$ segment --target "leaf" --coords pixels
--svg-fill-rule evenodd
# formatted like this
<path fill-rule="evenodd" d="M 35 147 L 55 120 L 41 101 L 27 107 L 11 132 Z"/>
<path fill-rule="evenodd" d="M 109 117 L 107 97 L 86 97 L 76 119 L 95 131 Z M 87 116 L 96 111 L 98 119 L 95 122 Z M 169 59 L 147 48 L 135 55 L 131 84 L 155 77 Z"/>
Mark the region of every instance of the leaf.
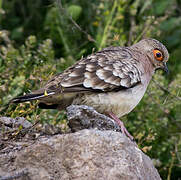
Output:
<path fill-rule="evenodd" d="M 165 10 L 167 9 L 170 4 L 170 0 L 159 0 L 161 1 L 156 1 L 153 5 L 154 8 L 152 9 L 154 10 L 156 15 L 160 15 L 164 14 Z"/>
<path fill-rule="evenodd" d="M 181 26 L 181 17 L 171 17 L 173 18 L 169 18 L 168 20 L 162 22 L 160 26 L 160 29 L 167 32 L 170 31 L 172 31 L 176 28 Z"/>
<path fill-rule="evenodd" d="M 76 5 L 72 5 L 67 8 L 69 9 L 67 9 L 69 14 L 71 15 L 72 19 L 76 21 L 80 16 L 82 12 L 82 10 L 81 6 Z"/>

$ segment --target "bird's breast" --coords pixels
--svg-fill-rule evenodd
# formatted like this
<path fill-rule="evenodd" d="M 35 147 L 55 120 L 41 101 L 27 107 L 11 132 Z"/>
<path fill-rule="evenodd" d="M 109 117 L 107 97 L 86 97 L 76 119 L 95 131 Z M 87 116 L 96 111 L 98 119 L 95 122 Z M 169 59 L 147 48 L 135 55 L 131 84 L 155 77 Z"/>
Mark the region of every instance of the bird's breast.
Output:
<path fill-rule="evenodd" d="M 86 94 L 81 97 L 75 99 L 73 103 L 74 104 L 82 104 L 94 107 L 97 111 L 101 113 L 112 112 L 119 117 L 123 116 L 123 115 L 127 114 L 134 109 L 137 104 L 139 103 L 143 96 L 146 90 L 146 87 L 141 84 L 134 87 L 126 90 L 122 90 L 118 92 L 99 93 L 95 94 L 96 93 Z"/>

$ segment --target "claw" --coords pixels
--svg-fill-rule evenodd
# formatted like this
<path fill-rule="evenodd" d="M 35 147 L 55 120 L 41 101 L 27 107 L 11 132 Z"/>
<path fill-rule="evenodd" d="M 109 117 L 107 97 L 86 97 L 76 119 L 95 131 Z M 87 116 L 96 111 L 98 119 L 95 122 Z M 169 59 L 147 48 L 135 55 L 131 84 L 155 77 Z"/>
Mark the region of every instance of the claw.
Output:
<path fill-rule="evenodd" d="M 121 128 L 122 133 L 128 137 L 129 137 L 133 142 L 134 138 L 128 131 L 124 125 L 124 124 L 116 115 L 111 112 L 108 113 L 109 115 Z"/>

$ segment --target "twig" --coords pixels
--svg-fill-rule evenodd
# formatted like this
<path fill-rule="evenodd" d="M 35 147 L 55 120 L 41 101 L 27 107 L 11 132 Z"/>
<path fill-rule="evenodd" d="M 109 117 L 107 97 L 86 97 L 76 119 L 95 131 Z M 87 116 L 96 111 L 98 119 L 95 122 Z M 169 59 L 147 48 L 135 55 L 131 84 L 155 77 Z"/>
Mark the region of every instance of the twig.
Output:
<path fill-rule="evenodd" d="M 143 29 L 141 33 L 140 32 L 140 36 L 139 34 L 135 40 L 134 40 L 133 44 L 137 43 L 145 34 L 150 27 L 153 23 L 155 20 L 156 19 L 148 19 L 150 20 L 146 21 Z"/>
<path fill-rule="evenodd" d="M 39 120 L 35 122 L 32 126 L 25 129 L 20 130 L 20 132 L 18 134 L 20 133 L 24 135 L 23 136 L 25 135 L 37 125 L 40 121 L 41 120 Z"/>
<path fill-rule="evenodd" d="M 108 34 L 108 30 L 110 26 L 110 25 L 112 21 L 113 23 L 112 18 L 117 6 L 117 0 L 115 0 L 111 11 L 109 16 L 105 27 L 104 30 L 101 42 L 99 48 L 100 51 L 104 46 L 105 45 Z"/>
<path fill-rule="evenodd" d="M 175 155 L 172 151 L 172 157 L 170 166 L 168 170 L 168 173 L 167 180 L 170 180 L 171 178 L 172 169 L 174 165 L 175 157 Z"/>
<path fill-rule="evenodd" d="M 59 10 L 64 12 L 68 18 L 76 28 L 87 36 L 88 40 L 93 42 L 96 43 L 97 43 L 95 39 L 89 34 L 84 30 L 75 22 L 70 14 L 68 14 L 68 12 L 64 9 L 62 5 L 61 0 L 57 0 L 57 3 Z"/>
<path fill-rule="evenodd" d="M 178 146 L 177 148 L 178 144 L 179 143 L 175 143 L 175 152 L 178 160 L 181 165 L 181 160 L 178 154 Z"/>
<path fill-rule="evenodd" d="M 174 124 L 176 124 L 179 129 L 180 130 L 181 130 L 181 126 L 180 123 L 179 123 L 171 116 L 169 116 L 169 117 Z M 162 107 L 163 106 L 160 106 L 157 102 L 156 104 L 161 111 L 168 116 L 168 115 Z M 154 103 L 154 100 L 150 94 L 150 96 L 151 98 Z"/>
<path fill-rule="evenodd" d="M 64 35 L 62 30 L 59 26 L 57 29 L 61 38 L 64 45 L 65 50 L 67 54 L 70 54 L 71 51 L 68 45 L 66 38 L 64 38 Z"/>
<path fill-rule="evenodd" d="M 159 84 L 156 80 L 153 79 L 152 81 L 163 91 L 168 93 L 169 94 L 173 97 L 180 101 L 181 101 L 181 97 L 179 97 L 173 94 L 167 89 Z"/>
<path fill-rule="evenodd" d="M 134 16 L 130 16 L 130 21 L 131 25 L 129 33 L 128 44 L 128 46 L 130 46 L 132 42 L 134 30 L 135 28 L 135 23 L 136 25 L 135 21 L 135 17 Z"/>

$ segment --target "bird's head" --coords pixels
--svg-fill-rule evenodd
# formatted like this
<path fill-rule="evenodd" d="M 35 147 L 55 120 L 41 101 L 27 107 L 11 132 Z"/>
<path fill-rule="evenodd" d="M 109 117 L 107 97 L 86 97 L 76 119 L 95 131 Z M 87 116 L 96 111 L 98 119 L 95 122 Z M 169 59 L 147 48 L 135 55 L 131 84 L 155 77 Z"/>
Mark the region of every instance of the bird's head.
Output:
<path fill-rule="evenodd" d="M 132 46 L 133 47 L 140 50 L 141 51 L 146 54 L 149 59 L 153 65 L 155 69 L 162 69 L 166 72 L 168 73 L 168 69 L 167 64 L 166 64 L 169 58 L 169 54 L 167 49 L 162 43 L 157 40 L 153 39 L 144 39 L 140 41 Z"/>

